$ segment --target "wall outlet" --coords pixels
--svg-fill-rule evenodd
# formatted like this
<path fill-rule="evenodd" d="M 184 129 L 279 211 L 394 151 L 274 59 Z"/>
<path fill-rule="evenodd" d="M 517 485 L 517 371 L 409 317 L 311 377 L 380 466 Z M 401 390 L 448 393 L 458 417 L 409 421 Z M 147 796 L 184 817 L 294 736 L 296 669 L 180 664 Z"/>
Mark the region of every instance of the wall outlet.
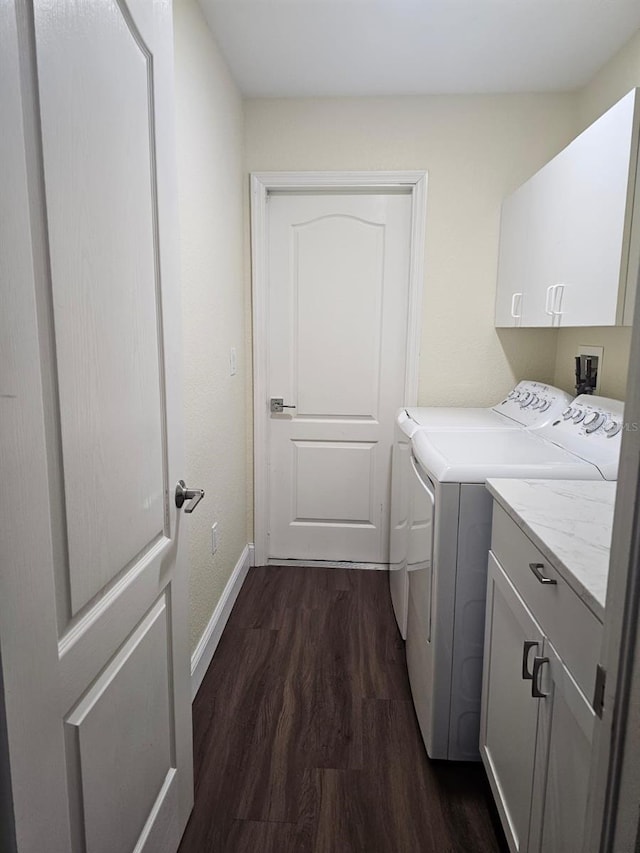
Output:
<path fill-rule="evenodd" d="M 230 349 L 229 361 L 230 367 L 230 376 L 236 375 L 237 371 L 237 358 L 235 346 Z"/>
<path fill-rule="evenodd" d="M 211 545 L 212 555 L 215 555 L 218 547 L 218 523 L 216 522 L 212 525 L 211 532 Z"/>

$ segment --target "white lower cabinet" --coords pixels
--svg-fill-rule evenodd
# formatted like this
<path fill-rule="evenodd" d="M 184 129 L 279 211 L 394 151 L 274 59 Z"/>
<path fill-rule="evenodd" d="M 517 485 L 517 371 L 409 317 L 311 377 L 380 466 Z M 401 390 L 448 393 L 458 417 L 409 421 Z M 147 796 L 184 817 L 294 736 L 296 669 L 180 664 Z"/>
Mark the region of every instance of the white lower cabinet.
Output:
<path fill-rule="evenodd" d="M 541 678 L 542 691 L 548 695 L 539 700 L 538 728 L 529 842 L 528 850 L 549 853 L 580 853 L 584 839 L 583 835 L 586 822 L 587 793 L 595 714 L 590 704 L 582 693 L 551 643 L 545 641 Z"/>
<path fill-rule="evenodd" d="M 543 652 L 543 634 L 494 557 L 490 553 L 487 593 L 487 621 L 486 625 L 480 749 L 510 848 L 515 853 L 528 849 L 528 843 L 536 746 L 538 701 L 531 698 L 531 681 L 522 677 L 525 664 L 530 672 L 531 660 Z"/>
<path fill-rule="evenodd" d="M 490 551 L 488 578 L 480 750 L 511 852 L 579 853 L 582 848 L 594 714 L 591 706 L 554 647 L 553 640 L 539 625 L 546 620 L 536 618 L 494 553 Z M 549 596 L 556 593 L 550 584 Z M 589 612 L 585 619 L 595 619 Z"/>

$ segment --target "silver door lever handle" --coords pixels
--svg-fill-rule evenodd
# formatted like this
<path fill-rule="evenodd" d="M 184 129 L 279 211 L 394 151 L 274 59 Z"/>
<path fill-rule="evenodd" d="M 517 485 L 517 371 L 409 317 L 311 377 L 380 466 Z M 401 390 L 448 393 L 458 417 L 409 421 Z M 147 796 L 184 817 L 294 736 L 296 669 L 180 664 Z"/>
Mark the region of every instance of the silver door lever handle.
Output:
<path fill-rule="evenodd" d="M 191 501 L 185 508 L 185 513 L 192 513 L 200 501 L 204 498 L 205 494 L 204 490 L 200 489 L 188 489 L 185 484 L 184 480 L 179 480 L 176 486 L 175 495 L 175 504 L 178 509 L 182 508 L 186 501 Z"/>
<path fill-rule="evenodd" d="M 283 409 L 294 409 L 297 407 L 293 405 L 287 405 L 283 403 L 283 398 L 270 398 L 270 413 L 283 413 Z"/>

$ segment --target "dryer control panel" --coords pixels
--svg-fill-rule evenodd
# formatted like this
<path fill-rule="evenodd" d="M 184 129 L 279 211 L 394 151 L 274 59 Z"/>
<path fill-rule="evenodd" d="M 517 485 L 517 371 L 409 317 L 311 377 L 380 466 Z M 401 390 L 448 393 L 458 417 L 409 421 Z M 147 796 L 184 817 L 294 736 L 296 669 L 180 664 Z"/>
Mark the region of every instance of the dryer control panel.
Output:
<path fill-rule="evenodd" d="M 506 416 L 526 427 L 533 428 L 541 427 L 555 420 L 572 402 L 572 397 L 564 391 L 549 385 L 529 380 L 523 380 L 498 404 L 493 407 L 494 411 Z"/>

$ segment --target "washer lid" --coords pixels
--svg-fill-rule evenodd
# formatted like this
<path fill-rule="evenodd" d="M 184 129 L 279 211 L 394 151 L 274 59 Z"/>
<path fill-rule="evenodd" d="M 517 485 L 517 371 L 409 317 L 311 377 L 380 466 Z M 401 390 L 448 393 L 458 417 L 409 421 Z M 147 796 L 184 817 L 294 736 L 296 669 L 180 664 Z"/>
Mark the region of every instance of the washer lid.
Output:
<path fill-rule="evenodd" d="M 604 479 L 596 466 L 557 446 L 525 430 L 507 430 L 497 431 L 416 432 L 412 440 L 414 453 L 421 467 L 439 482 L 482 483 L 490 477 L 596 480 Z"/>

